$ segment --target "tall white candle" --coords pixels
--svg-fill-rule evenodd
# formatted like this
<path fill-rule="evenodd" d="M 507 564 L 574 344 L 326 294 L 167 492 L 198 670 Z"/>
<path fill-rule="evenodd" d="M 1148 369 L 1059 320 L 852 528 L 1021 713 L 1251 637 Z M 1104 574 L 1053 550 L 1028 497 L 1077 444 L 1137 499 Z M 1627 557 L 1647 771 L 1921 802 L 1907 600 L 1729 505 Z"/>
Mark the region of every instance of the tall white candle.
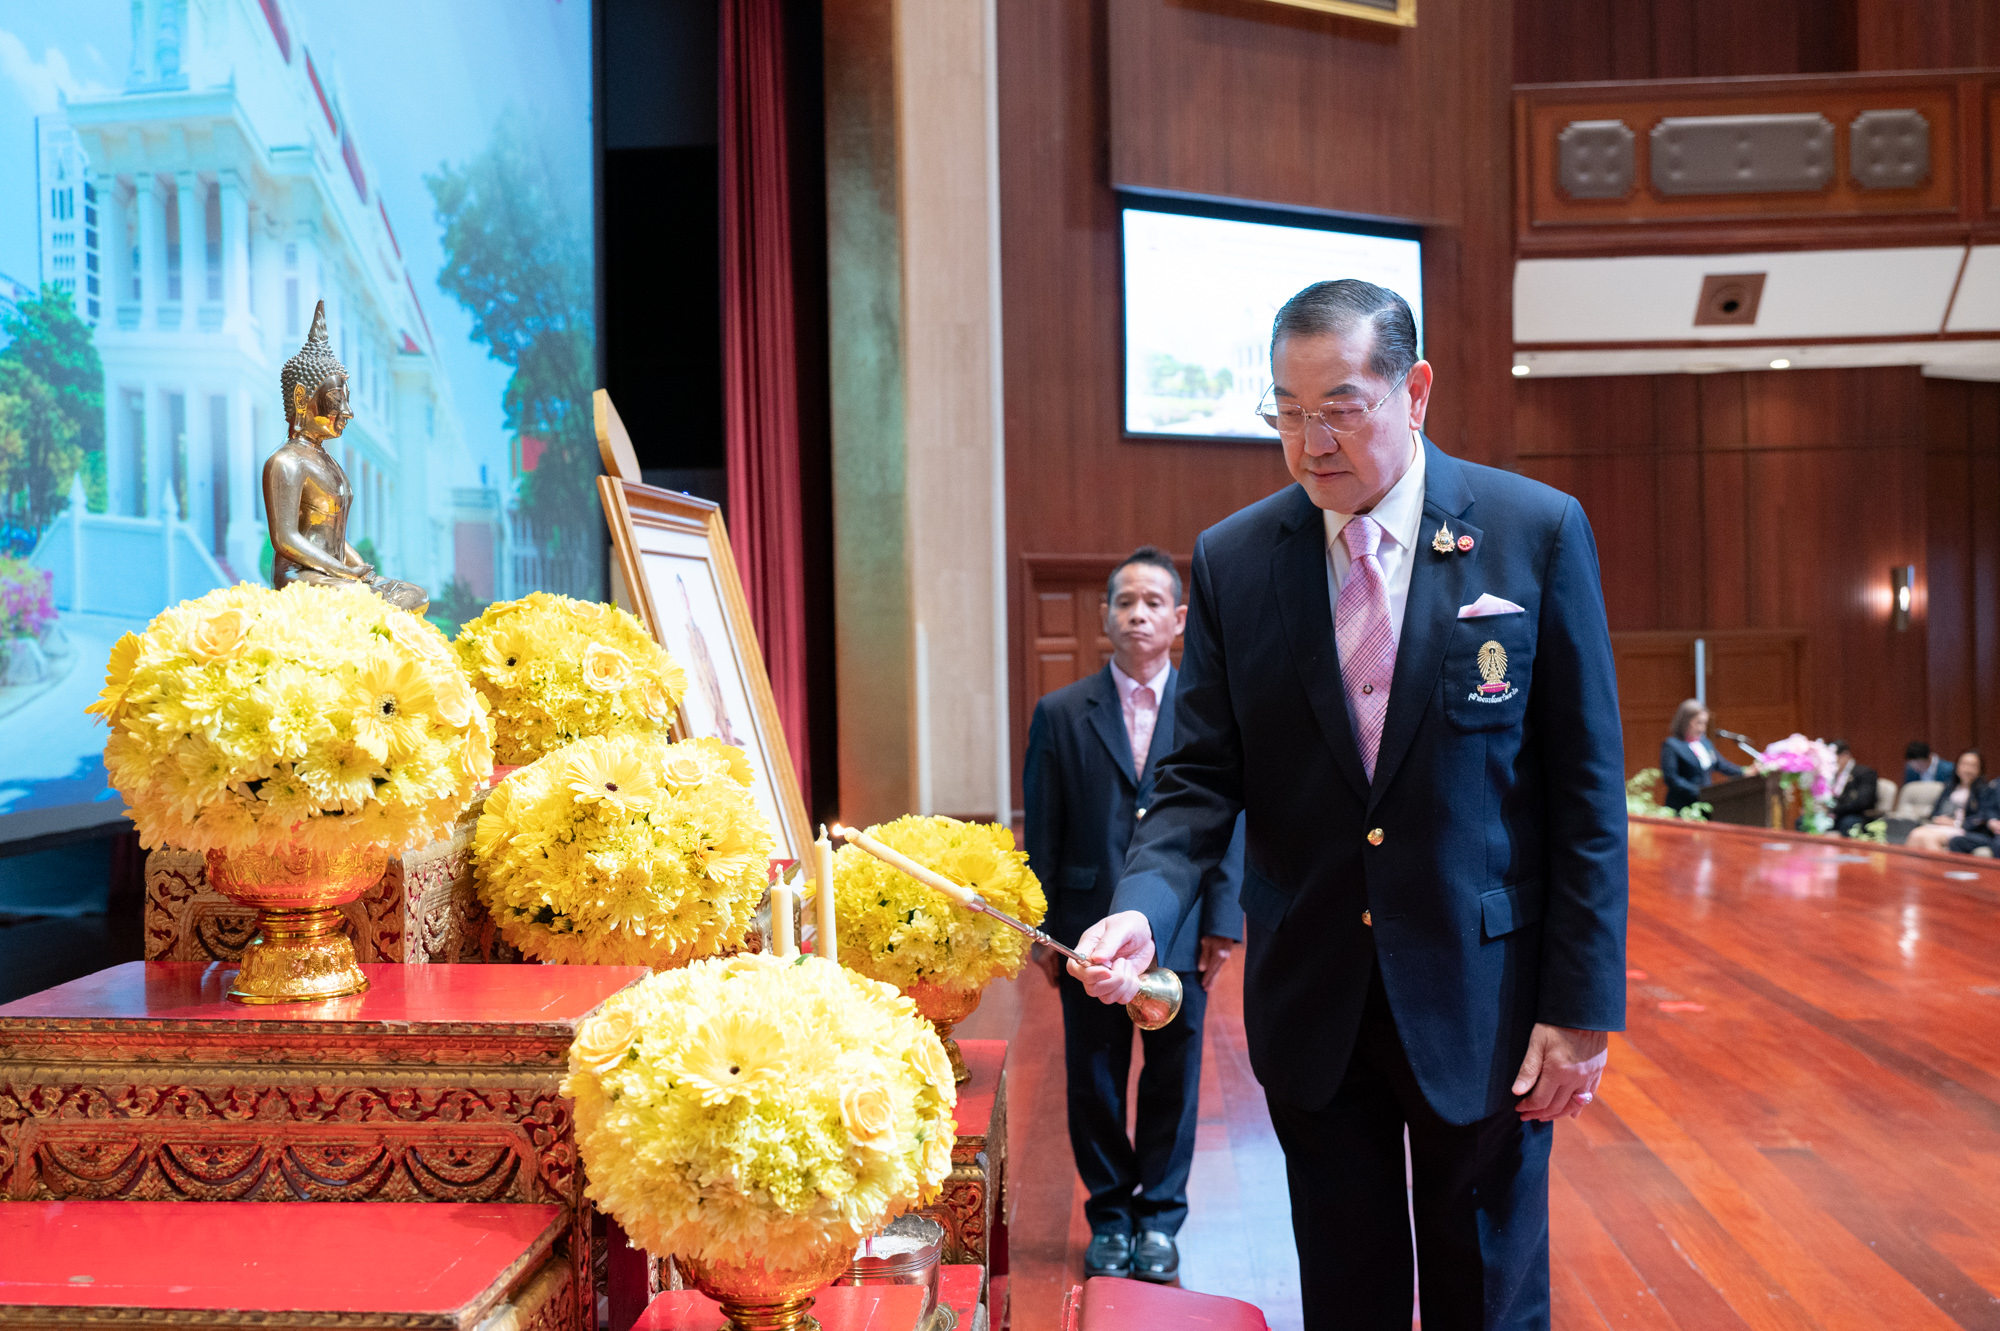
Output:
<path fill-rule="evenodd" d="M 781 958 L 790 958 L 797 955 L 794 918 L 794 895 L 791 887 L 781 881 L 773 885 L 771 892 L 771 915 L 773 927 L 773 954 Z"/>
<path fill-rule="evenodd" d="M 838 955 L 833 885 L 834 871 L 833 849 L 825 827 L 821 825 L 819 838 L 814 842 L 814 859 L 818 882 L 816 897 L 817 915 L 818 953 L 827 959 L 837 961 Z"/>

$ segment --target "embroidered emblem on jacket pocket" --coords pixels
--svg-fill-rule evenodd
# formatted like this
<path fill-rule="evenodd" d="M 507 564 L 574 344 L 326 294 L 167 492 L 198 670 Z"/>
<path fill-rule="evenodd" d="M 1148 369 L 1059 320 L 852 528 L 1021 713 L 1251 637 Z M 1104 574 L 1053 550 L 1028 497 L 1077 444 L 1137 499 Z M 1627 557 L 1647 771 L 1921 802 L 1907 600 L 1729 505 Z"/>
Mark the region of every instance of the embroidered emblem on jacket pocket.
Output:
<path fill-rule="evenodd" d="M 1497 640 L 1489 640 L 1480 647 L 1477 656 L 1477 666 L 1483 681 L 1477 689 L 1468 695 L 1468 701 L 1489 704 L 1503 703 L 1514 697 L 1519 691 L 1506 680 L 1508 657 L 1504 648 Z"/>

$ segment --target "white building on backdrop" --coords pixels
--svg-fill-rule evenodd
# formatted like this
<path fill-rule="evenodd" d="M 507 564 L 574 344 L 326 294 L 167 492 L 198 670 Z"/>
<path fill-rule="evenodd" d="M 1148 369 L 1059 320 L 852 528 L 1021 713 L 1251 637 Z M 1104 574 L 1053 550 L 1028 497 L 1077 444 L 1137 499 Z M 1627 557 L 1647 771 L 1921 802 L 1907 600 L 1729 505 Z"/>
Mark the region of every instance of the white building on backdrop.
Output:
<path fill-rule="evenodd" d="M 286 437 L 277 372 L 303 341 L 316 299 L 325 299 L 332 346 L 349 371 L 354 420 L 333 448 L 355 491 L 348 540 L 372 542 L 386 572 L 438 589 L 457 575 L 485 598 L 504 591 L 505 536 L 500 495 L 464 483 L 485 473 L 469 458 L 430 331 L 387 214 L 343 114 L 336 72 L 317 63 L 286 0 L 132 0 L 132 58 L 122 91 L 75 99 L 38 123 L 42 280 L 74 294 L 79 314 L 92 325 L 105 370 L 107 514 L 66 513 L 46 535 L 36 558 L 56 573 L 58 600 L 69 610 L 148 616 L 165 604 L 239 577 L 257 581 L 265 536 L 260 483 L 262 462 Z M 171 572 L 152 577 L 129 561 L 164 548 Z"/>

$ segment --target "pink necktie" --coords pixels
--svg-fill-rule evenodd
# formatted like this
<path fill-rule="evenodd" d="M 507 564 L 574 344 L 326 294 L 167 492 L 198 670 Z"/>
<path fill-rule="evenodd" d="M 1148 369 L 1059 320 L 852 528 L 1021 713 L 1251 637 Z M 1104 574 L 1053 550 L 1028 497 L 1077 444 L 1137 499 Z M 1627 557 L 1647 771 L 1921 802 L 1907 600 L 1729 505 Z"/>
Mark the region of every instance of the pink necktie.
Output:
<path fill-rule="evenodd" d="M 1127 713 L 1127 730 L 1133 753 L 1136 777 L 1143 777 L 1157 714 L 1157 703 L 1151 687 L 1142 685 L 1131 693 Z"/>
<path fill-rule="evenodd" d="M 1352 516 L 1339 533 L 1349 557 L 1349 571 L 1336 602 L 1336 638 L 1340 667 L 1365 774 L 1372 781 L 1382 737 L 1397 647 L 1390 624 L 1386 583 L 1377 555 L 1382 533 L 1380 525 L 1367 515 Z"/>

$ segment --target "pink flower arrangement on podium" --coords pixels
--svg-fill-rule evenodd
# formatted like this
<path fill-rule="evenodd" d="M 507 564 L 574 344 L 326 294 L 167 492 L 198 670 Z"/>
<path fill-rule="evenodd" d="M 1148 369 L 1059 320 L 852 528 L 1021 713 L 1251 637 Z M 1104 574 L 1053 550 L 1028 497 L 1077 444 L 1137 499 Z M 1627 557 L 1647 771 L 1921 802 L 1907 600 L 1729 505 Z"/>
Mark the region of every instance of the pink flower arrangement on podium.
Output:
<path fill-rule="evenodd" d="M 536 591 L 524 598 L 495 604 L 462 627 L 454 643 L 461 665 L 492 708 L 497 729 L 496 758 L 505 765 L 528 764 L 578 739 L 615 734 L 665 735 L 687 687 L 685 673 L 633 615 L 615 607 Z"/>
<path fill-rule="evenodd" d="M 741 751 L 711 738 L 672 743 L 662 735 L 622 733 L 581 739 L 509 775 L 488 796 L 474 833 L 473 853 L 480 896 L 506 940 L 532 958 L 571 964 L 642 964 L 663 970 L 743 945 L 765 886 L 775 836 L 753 797 L 751 767 Z"/>
<path fill-rule="evenodd" d="M 1816 833 L 1831 830 L 1832 820 L 1827 810 L 1839 764 L 1832 746 L 1823 740 L 1806 738 L 1803 734 L 1796 733 L 1765 747 L 1760 754 L 1759 766 L 1762 770 L 1779 772 L 1786 788 L 1797 791 L 1801 798 L 1803 830 Z"/>
<path fill-rule="evenodd" d="M 934 1031 L 896 990 L 820 958 L 758 954 L 707 960 L 651 977 L 613 997 L 578 1031 L 562 1091 L 575 1101 L 578 1145 L 592 1198 L 619 1222 L 634 1243 L 656 1254 L 674 1254 L 737 1325 L 800 1325 L 813 1292 L 845 1267 L 859 1242 L 937 1195 L 951 1169 L 956 1093 L 949 1063 Z"/>

